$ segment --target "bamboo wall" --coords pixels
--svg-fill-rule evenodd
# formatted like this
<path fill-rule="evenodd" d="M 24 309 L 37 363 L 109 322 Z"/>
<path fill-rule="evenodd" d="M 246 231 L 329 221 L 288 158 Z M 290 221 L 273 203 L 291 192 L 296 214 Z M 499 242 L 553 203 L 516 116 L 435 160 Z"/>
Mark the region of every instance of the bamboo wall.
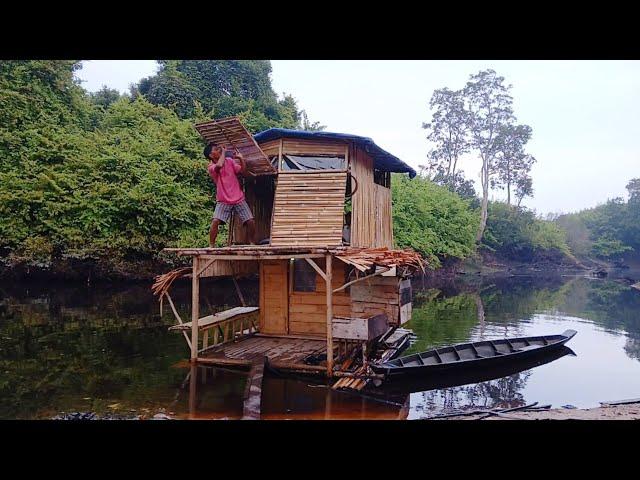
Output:
<path fill-rule="evenodd" d="M 358 187 L 352 199 L 351 245 L 358 247 L 382 247 L 393 248 L 392 218 L 391 211 L 391 194 L 390 189 L 374 183 L 374 168 L 372 158 L 362 150 L 358 148 L 352 148 L 351 161 L 351 173 L 356 179 Z"/>
<path fill-rule="evenodd" d="M 342 245 L 342 235 L 344 211 L 346 180 L 346 172 L 335 172 L 330 170 L 319 173 L 295 173 L 283 172 L 279 173 L 275 196 L 273 220 L 271 235 L 271 246 L 301 245 L 306 246 L 337 246 Z"/>

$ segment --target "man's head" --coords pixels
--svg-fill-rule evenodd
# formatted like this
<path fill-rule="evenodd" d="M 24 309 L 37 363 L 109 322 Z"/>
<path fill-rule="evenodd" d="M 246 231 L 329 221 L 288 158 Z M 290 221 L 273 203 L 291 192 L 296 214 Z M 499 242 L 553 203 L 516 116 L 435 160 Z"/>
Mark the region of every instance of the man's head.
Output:
<path fill-rule="evenodd" d="M 209 143 L 204 149 L 203 153 L 205 157 L 206 158 L 215 161 L 217 161 L 222 153 L 223 149 L 222 147 L 212 143 Z"/>

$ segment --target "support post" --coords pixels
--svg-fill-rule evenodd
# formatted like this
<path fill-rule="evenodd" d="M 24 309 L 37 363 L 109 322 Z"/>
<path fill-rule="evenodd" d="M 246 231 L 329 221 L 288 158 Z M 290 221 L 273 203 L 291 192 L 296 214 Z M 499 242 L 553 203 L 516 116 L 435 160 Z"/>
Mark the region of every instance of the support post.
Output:
<path fill-rule="evenodd" d="M 332 308 L 332 298 L 333 294 L 332 285 L 332 254 L 326 254 L 326 272 L 325 276 L 326 286 L 327 321 L 327 375 L 331 378 L 333 375 L 333 349 L 332 326 L 333 309 Z"/>
<path fill-rule="evenodd" d="M 199 308 L 199 283 L 198 270 L 199 260 L 198 256 L 193 256 L 192 281 L 192 321 L 191 344 L 191 362 L 194 363 L 197 361 L 198 353 L 198 330 Z"/>

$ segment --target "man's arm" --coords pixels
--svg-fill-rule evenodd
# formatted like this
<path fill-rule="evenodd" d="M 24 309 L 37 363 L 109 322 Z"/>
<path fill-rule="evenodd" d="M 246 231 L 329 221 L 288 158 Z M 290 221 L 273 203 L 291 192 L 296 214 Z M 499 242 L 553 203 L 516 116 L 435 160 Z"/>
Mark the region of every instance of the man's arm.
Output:
<path fill-rule="evenodd" d="M 218 169 L 221 169 L 224 165 L 224 163 L 226 159 L 226 150 L 223 146 L 221 152 L 221 153 L 215 165 Z"/>
<path fill-rule="evenodd" d="M 243 176 L 247 176 L 251 172 L 248 172 L 246 166 L 246 162 L 243 155 L 239 152 L 235 152 L 237 153 L 234 156 L 234 158 L 239 160 L 241 168 L 240 172 Z"/>

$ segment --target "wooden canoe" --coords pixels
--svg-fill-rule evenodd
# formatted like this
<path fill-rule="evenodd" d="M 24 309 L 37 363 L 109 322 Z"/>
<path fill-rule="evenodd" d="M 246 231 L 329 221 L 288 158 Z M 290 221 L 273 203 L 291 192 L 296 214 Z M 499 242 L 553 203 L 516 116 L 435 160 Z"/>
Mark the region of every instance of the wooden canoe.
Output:
<path fill-rule="evenodd" d="M 466 343 L 443 347 L 394 359 L 380 364 L 370 364 L 376 373 L 390 375 L 419 376 L 482 368 L 491 368 L 498 365 L 521 360 L 530 357 L 547 353 L 561 347 L 578 333 L 574 330 L 567 330 L 561 334 L 554 335 L 511 338 L 507 338 Z"/>
<path fill-rule="evenodd" d="M 448 371 L 444 374 L 426 375 L 400 375 L 388 376 L 378 387 L 369 389 L 369 394 L 380 394 L 384 397 L 447 388 L 484 382 L 506 377 L 550 363 L 565 356 L 577 356 L 568 346 L 561 346 L 550 351 L 500 364 L 483 368 L 460 369 Z"/>

